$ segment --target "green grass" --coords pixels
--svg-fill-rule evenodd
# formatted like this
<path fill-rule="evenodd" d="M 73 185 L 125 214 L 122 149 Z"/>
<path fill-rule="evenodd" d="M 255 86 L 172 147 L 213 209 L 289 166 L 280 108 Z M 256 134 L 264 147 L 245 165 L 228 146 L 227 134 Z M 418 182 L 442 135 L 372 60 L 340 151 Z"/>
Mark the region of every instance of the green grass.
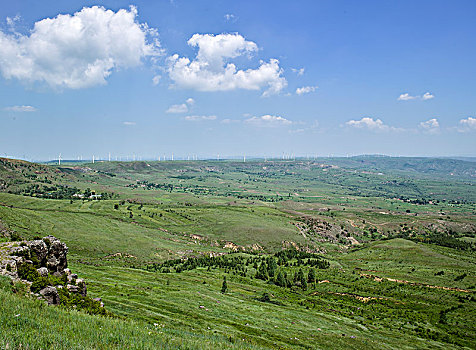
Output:
<path fill-rule="evenodd" d="M 229 349 L 253 349 L 258 347 L 235 340 L 233 344 L 225 338 L 211 334 L 193 333 L 181 330 L 171 329 L 165 326 L 129 320 L 115 319 L 89 315 L 79 312 L 66 310 L 59 307 L 51 307 L 40 301 L 17 296 L 11 293 L 7 279 L 0 275 L 0 349 L 18 349 L 22 348 L 35 349 L 116 349 L 120 348 L 137 349 L 214 349 L 218 348 Z"/>
<path fill-rule="evenodd" d="M 81 164 L 82 169 L 32 166 L 26 170 L 22 164 L 0 171 L 0 176 L 10 181 L 12 191 L 38 179 L 32 177 L 35 171 L 45 171 L 51 181 L 100 192 L 115 192 L 115 200 L 49 200 L 0 192 L 0 219 L 3 225 L 27 238 L 54 234 L 69 246 L 69 264 L 73 272 L 86 279 L 90 296 L 103 298 L 107 309 L 121 318 L 107 319 L 45 306 L 40 302 L 13 295 L 5 287 L 0 293 L 0 346 L 40 348 L 237 348 L 251 346 L 270 348 L 399 349 L 476 347 L 475 308 L 476 271 L 474 251 L 449 248 L 402 239 L 380 240 L 385 237 L 405 232 L 413 237 L 439 231 L 469 242 L 474 240 L 475 191 L 470 164 L 446 161 L 433 172 L 410 161 L 390 173 L 390 160 L 372 164 L 372 172 L 364 171 L 355 159 L 331 168 L 322 160 L 318 162 L 150 162 Z M 255 268 L 248 267 L 246 278 L 226 269 L 196 269 L 179 273 L 147 272 L 147 265 L 172 259 L 228 253 L 227 241 L 247 250 L 244 256 L 268 255 L 282 249 L 285 244 L 318 251 L 331 261 L 331 268 L 317 271 L 319 282 L 304 291 L 297 287 L 285 288 L 254 278 Z M 173 185 L 173 190 L 137 187 L 138 181 Z M 442 200 L 434 204 L 416 204 L 396 199 L 400 193 L 411 199 Z M 46 335 L 32 337 L 38 329 L 46 329 L 53 334 L 50 341 Z M 303 225 L 310 218 L 327 228 L 323 229 Z M 223 276 L 227 277 L 228 293 L 220 293 Z M 272 304 L 258 301 L 264 293 L 270 293 Z M 281 267 L 290 274 L 297 273 L 298 266 Z M 359 241 L 360 245 L 350 246 L 347 234 Z M 455 179 L 446 173 L 453 170 L 463 177 Z M 461 288 L 470 292 L 449 290 L 435 287 Z M 386 278 L 412 282 L 401 283 Z M 435 166 L 434 160 L 425 166 Z"/>

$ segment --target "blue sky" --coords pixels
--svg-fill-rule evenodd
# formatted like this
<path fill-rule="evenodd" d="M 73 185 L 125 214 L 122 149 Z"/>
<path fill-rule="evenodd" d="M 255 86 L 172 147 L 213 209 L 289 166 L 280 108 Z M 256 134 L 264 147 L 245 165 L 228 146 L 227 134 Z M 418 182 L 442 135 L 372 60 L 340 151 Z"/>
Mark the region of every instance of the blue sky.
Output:
<path fill-rule="evenodd" d="M 31 159 L 52 159 L 61 153 L 63 158 L 122 156 L 136 155 L 144 158 L 200 156 L 279 156 L 283 153 L 321 156 L 372 153 L 395 155 L 447 156 L 452 155 L 476 156 L 476 2 L 469 1 L 209 1 L 157 0 L 153 1 L 17 1 L 4 3 L 0 9 L 0 154 Z"/>

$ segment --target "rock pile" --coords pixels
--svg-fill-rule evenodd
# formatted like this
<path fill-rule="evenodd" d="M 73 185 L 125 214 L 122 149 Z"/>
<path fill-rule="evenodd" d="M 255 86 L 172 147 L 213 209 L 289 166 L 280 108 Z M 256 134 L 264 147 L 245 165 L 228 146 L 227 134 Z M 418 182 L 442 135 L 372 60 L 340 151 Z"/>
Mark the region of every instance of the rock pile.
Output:
<path fill-rule="evenodd" d="M 66 288 L 70 293 L 77 293 L 83 296 L 87 295 L 86 283 L 75 274 L 72 274 L 67 264 L 67 258 L 68 248 L 65 243 L 53 236 L 48 236 L 41 239 L 30 241 L 14 242 L 10 242 L 0 245 L 0 274 L 9 276 L 15 281 L 21 281 L 33 287 L 42 286 L 38 293 L 32 293 L 51 304 L 60 304 L 60 299 L 58 289 Z M 55 285 L 51 285 L 52 281 L 58 283 Z"/>

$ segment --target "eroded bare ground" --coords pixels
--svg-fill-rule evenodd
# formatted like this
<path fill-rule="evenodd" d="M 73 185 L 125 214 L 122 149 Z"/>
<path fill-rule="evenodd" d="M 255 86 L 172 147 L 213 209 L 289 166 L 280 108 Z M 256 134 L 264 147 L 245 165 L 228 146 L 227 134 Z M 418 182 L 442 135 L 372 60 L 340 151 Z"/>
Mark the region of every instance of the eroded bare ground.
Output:
<path fill-rule="evenodd" d="M 440 289 L 444 290 L 461 292 L 468 293 L 473 293 L 472 291 L 464 289 L 458 288 L 440 286 L 436 286 L 422 283 L 408 281 L 406 280 L 402 280 L 385 277 L 377 277 L 379 276 L 368 274 L 362 273 L 359 275 L 368 278 L 375 280 L 373 281 L 381 282 L 385 280 L 398 283 L 406 284 L 414 286 L 419 286 L 436 289 Z"/>

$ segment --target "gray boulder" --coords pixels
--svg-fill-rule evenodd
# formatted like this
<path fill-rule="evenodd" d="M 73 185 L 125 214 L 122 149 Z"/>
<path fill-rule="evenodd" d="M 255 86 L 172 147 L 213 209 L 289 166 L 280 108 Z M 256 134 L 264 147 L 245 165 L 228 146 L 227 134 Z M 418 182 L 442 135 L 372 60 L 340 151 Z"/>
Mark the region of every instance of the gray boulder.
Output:
<path fill-rule="evenodd" d="M 38 269 L 37 270 L 37 271 L 41 277 L 47 277 L 49 273 L 48 269 L 46 267 L 42 267 Z"/>
<path fill-rule="evenodd" d="M 55 287 L 49 286 L 41 290 L 40 291 L 40 295 L 47 301 L 49 305 L 55 305 L 59 304 L 60 300 L 58 293 Z"/>
<path fill-rule="evenodd" d="M 64 271 L 67 267 L 67 258 L 68 248 L 65 243 L 62 242 L 53 236 L 48 236 L 44 239 L 49 241 L 49 245 L 48 252 L 46 257 L 47 261 L 47 266 L 51 273 L 56 276 L 62 276 L 64 273 Z"/>
<path fill-rule="evenodd" d="M 78 293 L 80 292 L 80 288 L 78 286 L 74 285 L 68 284 L 66 288 L 67 288 L 67 290 L 73 293 Z"/>
<path fill-rule="evenodd" d="M 76 282 L 76 284 L 79 288 L 79 292 L 82 296 L 86 296 L 87 294 L 87 289 L 86 284 L 83 279 L 77 279 Z"/>
<path fill-rule="evenodd" d="M 27 247 L 29 246 L 16 246 L 12 247 L 11 248 L 9 254 L 9 255 L 14 256 L 29 256 L 29 251 L 31 250 Z"/>
<path fill-rule="evenodd" d="M 31 256 L 36 256 L 36 257 L 40 263 L 47 257 L 48 252 L 48 248 L 44 241 L 42 240 L 33 240 L 35 241 L 31 241 L 27 242 L 27 246 L 29 247 Z"/>

